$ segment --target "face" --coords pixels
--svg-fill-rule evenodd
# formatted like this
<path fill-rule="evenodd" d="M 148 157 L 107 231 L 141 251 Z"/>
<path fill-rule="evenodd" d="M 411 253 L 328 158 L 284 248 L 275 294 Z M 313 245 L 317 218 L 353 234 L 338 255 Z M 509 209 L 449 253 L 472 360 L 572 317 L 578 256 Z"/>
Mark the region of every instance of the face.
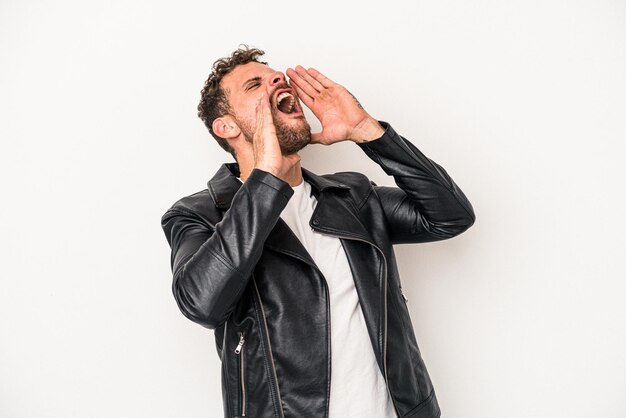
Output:
<path fill-rule="evenodd" d="M 251 62 L 236 67 L 222 79 L 221 84 L 223 89 L 228 91 L 229 104 L 232 110 L 232 115 L 247 141 L 251 144 L 256 127 L 256 105 L 263 92 L 267 93 L 270 100 L 270 105 L 278 139 L 283 155 L 294 154 L 306 146 L 311 140 L 311 129 L 305 118 L 296 92 L 287 83 L 283 73 L 275 71 L 266 65 L 255 62 Z"/>

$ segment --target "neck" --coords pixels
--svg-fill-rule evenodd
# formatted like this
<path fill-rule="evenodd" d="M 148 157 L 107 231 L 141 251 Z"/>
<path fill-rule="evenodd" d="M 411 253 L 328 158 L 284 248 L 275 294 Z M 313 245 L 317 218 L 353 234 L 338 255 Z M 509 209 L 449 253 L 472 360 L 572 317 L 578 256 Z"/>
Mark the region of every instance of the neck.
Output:
<path fill-rule="evenodd" d="M 291 167 L 287 172 L 279 177 L 282 180 L 286 182 L 293 187 L 302 184 L 303 179 L 301 165 L 299 161 Z M 239 167 L 240 171 L 240 179 L 245 182 L 246 178 L 247 179 L 254 167 L 253 165 L 243 165 L 238 162 Z"/>

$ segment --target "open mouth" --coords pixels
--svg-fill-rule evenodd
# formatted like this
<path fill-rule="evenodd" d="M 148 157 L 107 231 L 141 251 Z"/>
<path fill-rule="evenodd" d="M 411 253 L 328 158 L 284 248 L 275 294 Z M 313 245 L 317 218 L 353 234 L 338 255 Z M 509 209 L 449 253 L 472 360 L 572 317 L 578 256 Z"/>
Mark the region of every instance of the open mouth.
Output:
<path fill-rule="evenodd" d="M 276 98 L 276 106 L 279 111 L 286 114 L 289 114 L 297 112 L 297 106 L 295 97 L 290 93 L 286 91 L 280 93 Z"/>

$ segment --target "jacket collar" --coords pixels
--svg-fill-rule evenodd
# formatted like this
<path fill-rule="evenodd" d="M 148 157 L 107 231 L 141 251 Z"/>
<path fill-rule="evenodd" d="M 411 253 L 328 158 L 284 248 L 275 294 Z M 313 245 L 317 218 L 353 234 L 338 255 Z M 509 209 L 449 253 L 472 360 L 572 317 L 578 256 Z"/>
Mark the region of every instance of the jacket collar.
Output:
<path fill-rule="evenodd" d="M 208 189 L 215 201 L 216 208 L 227 209 L 230 207 L 232 200 L 242 183 L 237 177 L 240 175 L 239 165 L 235 162 L 223 163 L 217 172 L 207 183 Z M 328 189 L 351 189 L 348 185 L 342 183 L 326 177 L 320 176 L 302 167 L 301 166 L 303 178 L 310 184 L 315 197 L 320 193 Z"/>
<path fill-rule="evenodd" d="M 351 196 L 346 196 L 346 193 L 330 193 L 330 191 L 340 191 L 351 190 L 350 186 L 330 178 L 317 175 L 302 167 L 303 178 L 310 183 L 312 191 L 318 201 L 315 212 L 316 218 L 311 220 L 311 226 L 318 230 L 335 236 L 360 240 L 376 245 L 367 227 L 362 223 Z M 208 183 L 208 189 L 214 199 L 216 207 L 226 210 L 230 207 L 233 197 L 242 185 L 241 181 L 236 177 L 240 175 L 238 163 L 224 163 Z M 280 217 L 266 240 L 265 246 L 272 249 L 298 258 L 314 266 L 314 262 L 299 240 Z M 345 248 L 349 251 L 349 245 Z"/>

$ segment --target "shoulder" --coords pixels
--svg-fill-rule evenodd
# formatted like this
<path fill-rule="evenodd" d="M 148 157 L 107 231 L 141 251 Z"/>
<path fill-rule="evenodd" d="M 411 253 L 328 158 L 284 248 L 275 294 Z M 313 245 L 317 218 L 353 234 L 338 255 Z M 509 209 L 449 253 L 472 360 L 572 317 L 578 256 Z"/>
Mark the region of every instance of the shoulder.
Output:
<path fill-rule="evenodd" d="M 218 223 L 219 210 L 216 208 L 215 203 L 207 188 L 183 197 L 174 202 L 165 212 L 162 216 L 161 221 L 163 224 L 170 218 L 178 216 L 184 216 L 196 218 L 210 224 Z"/>

